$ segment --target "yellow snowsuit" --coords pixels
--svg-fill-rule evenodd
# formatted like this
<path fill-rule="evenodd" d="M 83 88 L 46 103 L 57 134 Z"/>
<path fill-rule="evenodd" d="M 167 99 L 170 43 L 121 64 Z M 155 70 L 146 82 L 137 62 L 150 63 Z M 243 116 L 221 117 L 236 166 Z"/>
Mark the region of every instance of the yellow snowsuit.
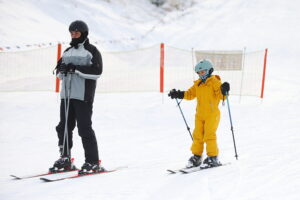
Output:
<path fill-rule="evenodd" d="M 220 100 L 226 97 L 222 96 L 221 89 L 220 90 L 221 82 L 219 75 L 214 75 L 206 79 L 205 83 L 201 83 L 201 80 L 194 81 L 194 85 L 190 88 L 184 93 L 184 99 L 188 100 L 192 100 L 197 97 L 197 103 L 195 119 L 195 128 L 193 132 L 193 143 L 191 147 L 192 154 L 201 156 L 203 152 L 204 148 L 204 143 L 206 143 L 206 152 L 208 156 L 217 156 L 219 152 L 217 144 L 217 140 L 216 131 L 218 127 L 220 119 L 220 111 L 218 107 Z"/>

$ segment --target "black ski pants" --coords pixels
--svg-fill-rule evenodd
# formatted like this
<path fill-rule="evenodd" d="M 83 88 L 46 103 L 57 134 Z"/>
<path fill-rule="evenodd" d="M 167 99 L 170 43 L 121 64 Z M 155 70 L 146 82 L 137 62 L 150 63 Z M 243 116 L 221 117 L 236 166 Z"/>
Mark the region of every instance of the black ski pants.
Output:
<path fill-rule="evenodd" d="M 99 159 L 97 141 L 95 134 L 92 128 L 92 122 L 93 102 L 87 102 L 74 99 L 70 99 L 70 102 L 68 116 L 68 137 L 69 149 L 71 149 L 73 145 L 73 141 L 72 138 L 74 129 L 77 121 L 77 126 L 79 134 L 81 138 L 85 154 L 85 162 L 92 163 L 98 163 Z M 67 156 L 67 151 L 66 144 L 63 144 L 64 142 L 65 116 L 65 103 L 62 98 L 60 108 L 60 123 L 56 126 L 56 130 L 58 135 L 59 143 L 60 148 L 65 145 L 64 152 L 62 152 L 62 156 Z"/>

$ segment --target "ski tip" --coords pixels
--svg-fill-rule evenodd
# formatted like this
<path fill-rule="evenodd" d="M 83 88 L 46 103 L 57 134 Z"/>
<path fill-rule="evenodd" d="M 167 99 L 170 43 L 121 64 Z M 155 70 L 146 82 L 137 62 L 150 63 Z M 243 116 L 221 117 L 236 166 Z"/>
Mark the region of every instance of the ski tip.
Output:
<path fill-rule="evenodd" d="M 14 175 L 11 175 L 9 176 L 16 180 L 20 180 L 23 179 L 19 177 Z"/>
<path fill-rule="evenodd" d="M 185 174 L 189 173 L 188 172 L 184 170 L 180 170 L 181 173 Z"/>
<path fill-rule="evenodd" d="M 39 179 L 45 182 L 52 182 L 54 181 L 49 179 L 42 177 Z"/>
<path fill-rule="evenodd" d="M 177 173 L 173 170 L 167 169 L 167 173 L 168 172 L 171 174 L 175 174 Z"/>

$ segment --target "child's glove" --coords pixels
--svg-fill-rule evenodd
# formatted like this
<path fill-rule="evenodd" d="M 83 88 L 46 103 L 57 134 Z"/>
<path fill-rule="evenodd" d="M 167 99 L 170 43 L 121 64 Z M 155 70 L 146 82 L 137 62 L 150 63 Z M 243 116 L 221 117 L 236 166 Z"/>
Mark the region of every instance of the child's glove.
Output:
<path fill-rule="evenodd" d="M 177 89 L 173 89 L 169 92 L 168 96 L 172 99 L 176 98 L 181 99 L 185 98 L 184 97 L 184 91 L 176 90 Z"/>
<path fill-rule="evenodd" d="M 224 82 L 221 86 L 221 91 L 224 96 L 228 95 L 228 93 L 230 89 L 230 84 L 228 82 Z"/>

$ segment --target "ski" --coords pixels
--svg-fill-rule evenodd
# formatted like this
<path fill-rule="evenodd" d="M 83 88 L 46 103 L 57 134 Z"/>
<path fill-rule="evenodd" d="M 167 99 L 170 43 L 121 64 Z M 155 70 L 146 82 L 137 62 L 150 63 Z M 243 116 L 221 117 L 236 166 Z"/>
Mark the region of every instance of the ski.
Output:
<path fill-rule="evenodd" d="M 76 170 L 63 171 L 57 172 L 51 172 L 38 174 L 34 175 L 24 176 L 10 175 L 12 177 L 16 180 L 19 180 L 32 178 L 44 176 L 56 174 L 68 173 L 69 172 L 78 171 L 78 169 L 74 169 Z"/>
<path fill-rule="evenodd" d="M 167 170 L 170 174 L 174 174 L 177 173 L 178 170 L 174 170 L 168 169 Z"/>
<path fill-rule="evenodd" d="M 179 170 L 184 170 L 189 168 L 182 168 L 180 169 L 174 169 L 176 170 L 172 169 L 167 169 L 167 171 L 171 174 L 175 174 L 179 172 L 181 171 Z"/>
<path fill-rule="evenodd" d="M 187 174 L 203 170 L 208 169 L 215 168 L 228 165 L 231 163 L 224 163 L 218 166 L 212 167 L 197 167 L 187 168 L 179 170 L 182 174 Z"/>
<path fill-rule="evenodd" d="M 70 179 L 78 178 L 86 176 L 101 174 L 114 172 L 122 169 L 128 168 L 128 166 L 121 166 L 116 168 L 115 168 L 111 170 L 107 170 L 100 172 L 93 173 L 87 174 L 81 174 L 83 175 L 79 174 L 75 175 L 66 177 L 53 179 L 42 177 L 39 179 L 45 182 L 52 182 L 65 180 Z"/>
<path fill-rule="evenodd" d="M 203 167 L 202 168 L 200 167 L 195 167 L 189 168 L 183 167 L 185 168 L 177 169 L 167 169 L 167 173 L 168 172 L 171 174 L 175 174 L 180 172 L 184 174 L 185 174 L 201 170 L 205 169 L 214 168 L 216 167 L 205 167 L 207 168 Z M 225 163 L 221 165 L 219 166 L 222 166 L 227 165 L 231 163 Z M 217 167 L 219 167 L 218 165 Z"/>
<path fill-rule="evenodd" d="M 96 175 L 100 174 L 109 173 L 117 171 L 117 169 L 113 169 L 115 170 L 110 170 L 99 172 L 87 174 L 81 174 L 83 175 L 78 174 L 73 176 L 63 177 L 64 178 L 51 179 L 43 177 L 42 177 L 39 179 L 45 182 L 52 182 L 65 180 L 70 179 L 78 178 L 86 176 Z"/>

